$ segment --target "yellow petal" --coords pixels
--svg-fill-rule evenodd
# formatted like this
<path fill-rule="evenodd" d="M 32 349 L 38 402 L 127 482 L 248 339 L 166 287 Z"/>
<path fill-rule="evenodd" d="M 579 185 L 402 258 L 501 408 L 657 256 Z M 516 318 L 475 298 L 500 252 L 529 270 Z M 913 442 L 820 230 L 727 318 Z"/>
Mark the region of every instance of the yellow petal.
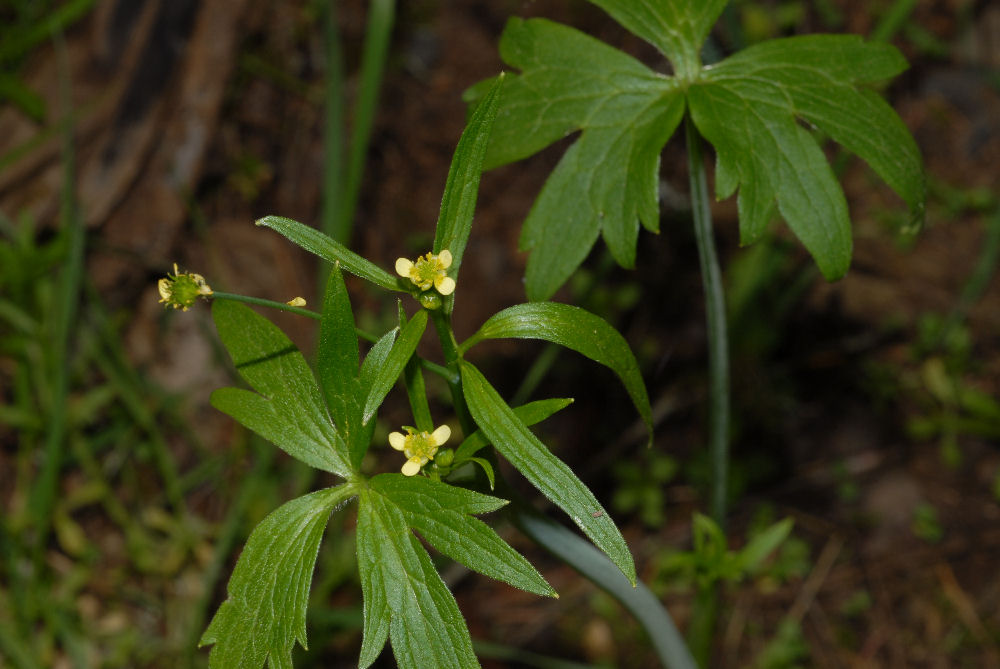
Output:
<path fill-rule="evenodd" d="M 168 301 L 170 298 L 171 293 L 170 288 L 170 280 L 166 278 L 161 278 L 158 282 L 158 290 L 163 302 Z"/>
<path fill-rule="evenodd" d="M 307 302 L 303 297 L 298 296 L 286 302 L 287 305 L 297 307 L 302 307 L 306 306 Z"/>
<path fill-rule="evenodd" d="M 444 445 L 450 437 L 451 431 L 448 425 L 443 425 L 434 430 L 432 435 L 437 446 Z"/>
<path fill-rule="evenodd" d="M 404 464 L 401 469 L 402 474 L 406 476 L 414 476 L 420 471 L 421 467 L 419 460 L 415 459 L 411 459 Z"/>
<path fill-rule="evenodd" d="M 434 281 L 435 287 L 440 294 L 446 296 L 452 294 L 456 287 L 456 282 L 452 278 L 445 276 L 437 276 Z"/>
<path fill-rule="evenodd" d="M 413 265 L 412 261 L 402 257 L 397 259 L 395 266 L 396 273 L 405 278 L 408 278 Z"/>
<path fill-rule="evenodd" d="M 396 450 L 400 451 L 404 450 L 406 437 L 402 433 L 396 432 L 391 432 L 388 437 L 389 442 L 392 448 Z"/>
<path fill-rule="evenodd" d="M 441 268 L 446 269 L 452 265 L 453 259 L 452 255 L 450 251 L 444 248 L 438 255 L 438 260 Z"/>

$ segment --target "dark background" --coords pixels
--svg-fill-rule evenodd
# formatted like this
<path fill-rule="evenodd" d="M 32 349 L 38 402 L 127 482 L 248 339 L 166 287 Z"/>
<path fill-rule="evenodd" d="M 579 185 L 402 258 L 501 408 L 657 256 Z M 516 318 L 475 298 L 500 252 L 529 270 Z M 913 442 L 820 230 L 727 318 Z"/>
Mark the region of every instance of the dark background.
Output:
<path fill-rule="evenodd" d="M 163 310 L 155 285 L 174 263 L 204 275 L 213 288 L 285 301 L 299 294 L 316 303 L 315 260 L 253 220 L 274 213 L 316 225 L 323 201 L 324 50 L 321 2 L 104 0 L 93 3 L 0 3 L 0 69 L 17 83 L 0 112 L 0 218 L 4 223 L 0 269 L 0 503 L 0 666 L 170 667 L 206 664 L 207 650 L 194 650 L 250 529 L 281 501 L 328 483 L 208 407 L 209 392 L 233 380 L 203 303 L 185 313 Z M 999 303 L 990 238 L 1000 241 L 1000 5 L 983 1 L 863 2 L 734 2 L 711 37 L 724 54 L 765 37 L 820 32 L 871 34 L 898 12 L 890 38 L 912 65 L 884 91 L 920 144 L 931 185 L 926 228 L 915 240 L 899 234 L 905 207 L 861 162 L 840 160 L 855 231 L 855 257 L 847 279 L 827 285 L 780 224 L 761 245 L 739 250 L 733 199 L 713 208 L 731 305 L 735 425 L 730 544 L 735 550 L 762 524 L 788 516 L 796 521 L 793 538 L 760 574 L 724 589 L 713 667 L 750 667 L 790 615 L 792 661 L 771 667 L 1000 667 L 1000 508 Z M 663 152 L 661 235 L 642 234 L 636 271 L 612 268 L 600 246 L 558 299 L 584 305 L 616 323 L 639 356 L 657 416 L 656 442 L 648 452 L 625 393 L 609 373 L 567 352 L 532 397 L 573 395 L 577 403 L 540 428 L 545 440 L 607 504 L 630 542 L 642 577 L 660 594 L 683 629 L 690 611 L 691 582 L 665 568 L 671 552 L 690 548 L 690 513 L 706 507 L 704 330 L 701 288 L 689 219 L 685 148 L 676 136 Z M 400 2 L 351 247 L 383 267 L 429 248 L 450 157 L 465 122 L 462 90 L 501 69 L 495 45 L 507 16 L 542 16 L 566 22 L 654 64 L 654 52 L 584 1 L 470 2 Z M 506 528 L 501 530 L 560 591 L 560 600 L 546 601 L 443 564 L 486 667 L 559 666 L 535 655 L 620 667 L 655 666 L 643 634 L 609 598 Z M 456 308 L 456 330 L 465 337 L 492 312 L 523 300 L 519 225 L 562 148 L 485 175 Z M 361 637 L 350 511 L 334 515 L 318 564 L 310 613 L 310 652 L 296 654 L 301 666 L 355 666 Z M 74 201 L 85 230 L 85 270 L 70 292 L 76 310 L 64 346 L 54 333 L 69 251 L 66 205 Z M 513 395 L 542 346 L 519 343 L 487 346 L 474 356 L 504 393 Z M 354 95 L 367 3 L 338 2 L 349 97 Z M 359 324 L 373 332 L 390 328 L 396 302 L 354 280 L 349 287 Z M 369 467 L 386 471 L 400 464 L 381 445 L 387 431 L 409 421 L 405 399 L 394 393 L 382 413 Z M 30 29 L 76 7 L 62 39 L 32 39 Z M 312 349 L 312 323 L 282 314 L 274 318 L 306 350 Z M 46 441 L 56 429 L 60 463 L 51 482 L 43 477 Z M 436 415 L 448 414 L 445 389 L 433 387 Z M 68 386 L 66 403 L 58 401 L 60 375 Z M 75 198 L 63 191 L 69 173 Z"/>

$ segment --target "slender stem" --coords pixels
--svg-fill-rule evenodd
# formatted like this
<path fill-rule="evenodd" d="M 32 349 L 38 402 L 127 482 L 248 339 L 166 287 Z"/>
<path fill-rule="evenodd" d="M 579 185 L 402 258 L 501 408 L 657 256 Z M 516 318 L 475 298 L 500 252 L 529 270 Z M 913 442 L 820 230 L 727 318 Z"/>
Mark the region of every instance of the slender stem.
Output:
<path fill-rule="evenodd" d="M 636 619 L 649 635 L 651 643 L 662 666 L 671 669 L 695 669 L 696 664 L 668 612 L 657 598 L 642 581 L 632 586 L 608 557 L 587 541 L 570 530 L 539 513 L 528 505 L 514 491 L 503 489 L 514 502 L 506 511 L 508 518 L 523 532 L 541 546 L 552 553 L 620 602 Z"/>
<path fill-rule="evenodd" d="M 467 406 L 464 396 L 461 379 L 461 355 L 450 322 L 450 316 L 442 309 L 430 310 L 430 315 L 440 341 L 447 368 L 453 376 L 448 381 L 455 411 L 458 417 L 465 436 L 469 436 L 477 430 Z"/>
<path fill-rule="evenodd" d="M 417 430 L 430 432 L 435 429 L 428 402 L 426 388 L 421 370 L 415 359 L 411 358 L 404 368 L 404 382 L 415 423 Z"/>
<path fill-rule="evenodd" d="M 213 299 L 229 300 L 259 306 L 263 306 L 304 316 L 311 318 L 315 320 L 320 320 L 321 316 L 318 312 L 300 307 L 295 307 L 281 302 L 260 298 L 236 294 L 217 291 L 213 291 L 212 296 Z"/>
<path fill-rule="evenodd" d="M 693 220 L 705 295 L 709 364 L 709 413 L 708 440 L 712 471 L 711 498 L 711 516 L 722 528 L 725 515 L 728 474 L 730 406 L 729 393 L 729 360 L 724 289 L 713 236 L 710 202 L 702 154 L 701 139 L 689 116 L 686 121 Z"/>
<path fill-rule="evenodd" d="M 711 467 L 711 515 L 720 527 L 724 527 L 727 499 L 730 405 L 728 343 L 724 289 L 714 241 L 708 189 L 702 152 L 702 140 L 689 115 L 685 121 L 688 152 L 693 220 L 705 295 L 709 366 L 709 407 L 708 442 Z M 707 666 L 718 612 L 718 593 L 716 583 L 700 586 L 695 601 L 689 638 L 691 648 L 701 667 Z"/>

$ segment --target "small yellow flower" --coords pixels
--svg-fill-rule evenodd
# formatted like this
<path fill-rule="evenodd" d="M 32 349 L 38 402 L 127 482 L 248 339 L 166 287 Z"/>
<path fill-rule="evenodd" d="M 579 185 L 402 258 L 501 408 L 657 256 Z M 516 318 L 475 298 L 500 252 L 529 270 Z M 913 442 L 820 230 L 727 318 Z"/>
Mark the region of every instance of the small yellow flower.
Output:
<path fill-rule="evenodd" d="M 307 301 L 303 297 L 299 296 L 286 302 L 287 305 L 295 307 L 304 307 L 307 305 Z"/>
<path fill-rule="evenodd" d="M 414 262 L 404 258 L 396 259 L 395 270 L 400 276 L 407 278 L 422 291 L 430 290 L 432 286 L 442 295 L 447 296 L 454 292 L 456 285 L 455 280 L 447 276 L 447 269 L 452 265 L 452 256 L 449 250 L 445 249 L 438 254 L 428 253 Z"/>
<path fill-rule="evenodd" d="M 174 273 L 158 280 L 158 290 L 161 297 L 160 302 L 178 309 L 185 311 L 194 303 L 197 297 L 207 297 L 212 295 L 213 291 L 200 274 L 194 273 L 180 273 L 175 262 L 173 266 Z"/>
<path fill-rule="evenodd" d="M 451 434 L 450 428 L 446 425 L 442 425 L 430 433 L 425 431 L 417 432 L 414 428 L 404 427 L 407 433 L 406 435 L 399 432 L 391 432 L 388 438 L 390 445 L 396 450 L 401 451 L 408 459 L 400 471 L 406 476 L 413 476 L 419 472 L 423 466 L 433 459 L 440 446 L 447 442 Z"/>

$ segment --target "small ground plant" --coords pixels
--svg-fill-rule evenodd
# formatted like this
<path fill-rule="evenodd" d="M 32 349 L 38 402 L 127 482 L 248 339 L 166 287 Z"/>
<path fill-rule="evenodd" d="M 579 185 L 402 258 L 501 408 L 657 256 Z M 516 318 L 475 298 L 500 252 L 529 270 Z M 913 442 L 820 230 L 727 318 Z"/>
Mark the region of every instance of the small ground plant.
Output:
<path fill-rule="evenodd" d="M 727 2 L 592 0 L 630 31 L 655 46 L 672 65 L 672 74 L 658 72 L 577 30 L 541 19 L 510 21 L 501 40 L 501 56 L 521 73 L 500 76 L 469 91 L 476 108 L 454 154 L 431 250 L 416 259 L 398 259 L 392 273 L 311 227 L 274 215 L 257 221 L 332 264 L 320 311 L 213 291 L 203 276 L 176 271 L 159 284 L 163 302 L 185 310 L 200 297 L 213 297 L 213 319 L 236 368 L 252 390 L 227 388 L 212 393 L 212 404 L 293 456 L 343 482 L 290 501 L 269 515 L 253 532 L 229 582 L 228 595 L 203 636 L 213 667 L 291 667 L 294 642 L 306 645 L 306 604 L 318 548 L 330 513 L 356 499 L 358 568 L 365 603 L 359 666 L 371 666 L 389 640 L 400 667 L 478 667 L 462 614 L 414 531 L 437 550 L 472 569 L 538 595 L 557 596 L 535 569 L 475 515 L 500 511 L 526 534 L 622 600 L 647 630 L 664 666 L 691 667 L 696 663 L 656 598 L 637 580 L 633 559 L 618 528 L 593 492 L 528 429 L 572 402 L 558 397 L 511 407 L 466 355 L 479 341 L 502 338 L 534 338 L 570 348 L 615 372 L 652 435 L 652 413 L 639 367 L 624 338 L 599 316 L 574 306 L 547 301 L 580 265 L 600 235 L 621 266 L 634 266 L 640 227 L 659 230 L 658 177 L 661 148 L 684 121 L 690 161 L 693 215 L 705 285 L 710 351 L 710 451 L 713 464 L 712 517 L 696 519 L 700 595 L 692 627 L 693 654 L 704 664 L 713 623 L 714 585 L 757 564 L 788 534 L 790 523 L 777 523 L 741 553 L 727 551 L 724 530 L 728 427 L 728 364 L 724 300 L 711 226 L 702 144 L 707 139 L 716 151 L 716 195 L 722 199 L 737 192 L 742 243 L 757 241 L 779 213 L 830 280 L 846 273 L 852 253 L 847 202 L 819 143 L 827 136 L 861 157 L 909 204 L 916 222 L 922 215 L 925 188 L 917 148 L 898 116 L 868 85 L 894 76 L 906 67 L 895 48 L 849 36 L 809 36 L 766 41 L 707 67 L 699 55 L 710 30 Z M 523 158 L 575 131 L 582 131 L 548 179 L 522 228 L 522 248 L 531 251 L 525 280 L 529 302 L 499 311 L 464 342 L 457 342 L 450 319 L 463 296 L 459 272 L 466 255 L 481 170 Z M 367 475 L 361 465 L 372 444 L 375 416 L 392 387 L 401 380 L 409 399 L 414 422 L 390 433 L 387 445 L 402 455 L 399 473 Z M 385 333 L 358 332 L 343 277 L 344 271 L 417 302 L 400 302 L 397 326 Z M 239 302 L 270 306 L 319 320 L 319 340 L 315 371 L 278 327 Z M 498 476 L 497 458 L 503 457 L 574 522 L 592 544 L 533 510 Z M 438 374 L 450 387 L 455 418 L 431 415 L 423 374 Z M 429 324 L 437 334 L 443 365 L 420 357 L 415 349 Z M 359 338 L 372 343 L 362 360 Z"/>

